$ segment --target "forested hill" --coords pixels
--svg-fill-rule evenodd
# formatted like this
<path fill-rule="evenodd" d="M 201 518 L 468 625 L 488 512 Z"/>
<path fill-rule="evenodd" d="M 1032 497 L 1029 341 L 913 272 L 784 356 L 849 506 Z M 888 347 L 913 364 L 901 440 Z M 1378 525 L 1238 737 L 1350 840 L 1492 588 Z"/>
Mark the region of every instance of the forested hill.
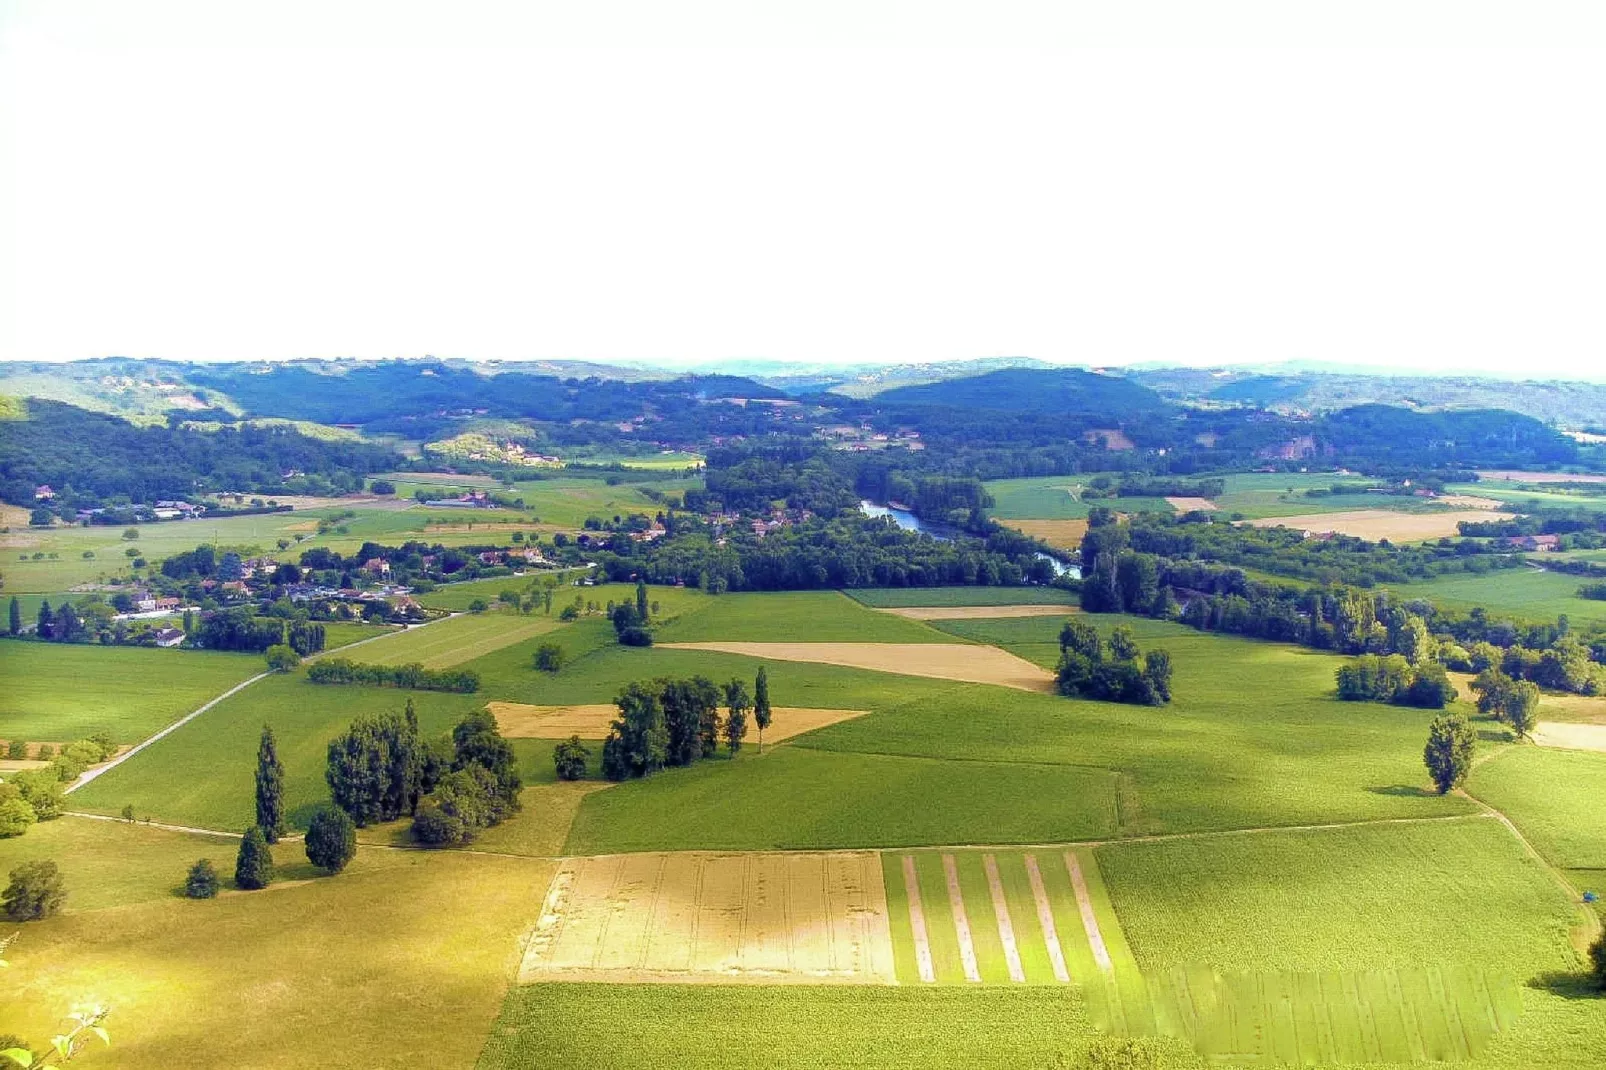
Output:
<path fill-rule="evenodd" d="M 628 420 L 640 415 L 649 404 L 656 409 L 679 409 L 722 397 L 785 398 L 784 392 L 737 376 L 688 376 L 669 380 L 571 379 L 520 372 L 488 373 L 448 362 L 388 361 L 326 368 L 289 364 L 265 368 L 237 365 L 192 369 L 189 380 L 232 399 L 250 415 L 282 417 L 331 424 L 377 425 L 403 418 L 427 417 L 443 413 L 470 412 L 496 417 L 535 417 L 546 421 L 591 420 Z"/>
<path fill-rule="evenodd" d="M 873 398 L 876 404 L 890 409 L 920 404 L 1006 411 L 1098 416 L 1116 419 L 1139 414 L 1153 414 L 1169 410 L 1171 406 L 1152 390 L 1133 381 L 1071 368 L 1053 369 L 1005 369 L 982 375 L 887 390 Z"/>
<path fill-rule="evenodd" d="M 203 431 L 164 427 L 137 427 L 117 417 L 91 412 L 58 402 L 33 399 L 26 402 L 27 419 L 0 421 L 0 499 L 32 506 L 37 485 L 47 484 L 60 491 L 102 500 L 125 496 L 132 502 L 191 497 L 201 491 L 233 490 L 269 493 L 275 492 L 360 489 L 364 474 L 391 469 L 402 462 L 400 455 L 385 447 L 364 443 L 313 438 L 284 427 L 256 427 Z"/>
<path fill-rule="evenodd" d="M 1387 465 L 1422 468 L 1450 466 L 1513 467 L 1575 463 L 1580 456 L 1577 443 L 1533 417 L 1498 409 L 1425 412 L 1378 404 L 1348 408 L 1320 420 L 1316 437 L 1324 449 L 1356 466 Z"/>

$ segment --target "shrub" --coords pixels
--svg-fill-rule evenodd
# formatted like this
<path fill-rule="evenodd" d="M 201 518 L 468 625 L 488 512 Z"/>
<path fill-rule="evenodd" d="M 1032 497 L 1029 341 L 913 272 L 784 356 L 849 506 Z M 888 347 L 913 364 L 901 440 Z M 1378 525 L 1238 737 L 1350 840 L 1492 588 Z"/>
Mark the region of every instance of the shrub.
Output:
<path fill-rule="evenodd" d="M 28 746 L 25 741 L 19 739 L 9 741 L 7 749 L 7 758 L 13 760 L 26 760 Z"/>
<path fill-rule="evenodd" d="M 472 764 L 444 776 L 433 792 L 420 801 L 412 827 L 414 839 L 431 847 L 469 843 L 480 830 L 499 821 L 505 811 L 496 795 L 496 782 L 491 773 L 480 765 Z"/>
<path fill-rule="evenodd" d="M 342 871 L 355 854 L 357 844 L 355 823 L 344 811 L 332 806 L 321 806 L 313 815 L 305 837 L 305 848 L 308 859 L 314 865 L 333 873 Z"/>
<path fill-rule="evenodd" d="M 274 866 L 271 851 L 261 828 L 253 825 L 242 840 L 237 859 L 235 874 L 235 883 L 241 889 L 256 890 L 268 887 L 274 876 Z"/>
<path fill-rule="evenodd" d="M 201 858 L 188 871 L 184 891 L 186 897 L 194 899 L 209 899 L 215 897 L 219 888 L 219 880 L 215 867 L 209 859 Z"/>
<path fill-rule="evenodd" d="M 34 861 L 21 864 L 10 871 L 10 881 L 0 898 L 6 916 L 13 921 L 22 922 L 47 918 L 59 910 L 66 897 L 63 881 L 58 866 L 53 861 Z"/>
<path fill-rule="evenodd" d="M 49 744 L 41 744 L 36 755 L 36 760 L 47 761 L 54 757 L 55 749 Z"/>
<path fill-rule="evenodd" d="M 563 622 L 571 622 L 577 620 L 580 615 L 579 609 L 573 605 L 567 605 L 559 612 L 559 620 Z"/>
<path fill-rule="evenodd" d="M 470 613 L 483 613 L 488 609 L 488 605 L 486 601 L 482 599 L 476 598 L 469 603 L 467 608 Z"/>
<path fill-rule="evenodd" d="M 9 838 L 22 835 L 36 822 L 37 817 L 33 808 L 16 790 L 8 785 L 0 785 L 0 790 L 6 791 L 6 795 L 0 795 L 0 838 Z"/>
<path fill-rule="evenodd" d="M 276 672 L 289 672 L 301 664 L 301 657 L 290 646 L 282 644 L 275 644 L 267 649 L 265 653 L 266 663 L 269 670 Z"/>
<path fill-rule="evenodd" d="M 566 655 L 562 646 L 554 642 L 544 642 L 538 647 L 533 658 L 533 663 L 536 670 L 552 673 L 560 671 L 566 659 Z"/>
<path fill-rule="evenodd" d="M 444 846 L 465 842 L 465 826 L 461 820 L 448 812 L 432 797 L 426 797 L 420 803 L 415 813 L 411 829 L 414 840 L 429 846 Z"/>
<path fill-rule="evenodd" d="M 578 736 L 574 735 L 556 745 L 553 752 L 556 774 L 560 780 L 571 781 L 582 779 L 586 775 L 587 762 L 591 752 L 582 742 Z"/>

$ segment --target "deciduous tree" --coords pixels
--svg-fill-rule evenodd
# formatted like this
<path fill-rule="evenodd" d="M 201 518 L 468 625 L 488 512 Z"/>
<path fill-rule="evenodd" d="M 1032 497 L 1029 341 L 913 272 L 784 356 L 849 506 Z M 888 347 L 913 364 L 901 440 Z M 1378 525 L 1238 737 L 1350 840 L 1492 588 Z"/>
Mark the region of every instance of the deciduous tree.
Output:
<path fill-rule="evenodd" d="M 590 751 L 576 734 L 568 739 L 560 742 L 554 748 L 553 752 L 555 771 L 558 779 L 566 781 L 576 781 L 585 777 Z"/>
<path fill-rule="evenodd" d="M 1443 714 L 1433 719 L 1424 753 L 1424 762 L 1440 794 L 1445 794 L 1462 784 L 1471 770 L 1475 747 L 1475 733 L 1467 719 L 1459 714 Z"/>
<path fill-rule="evenodd" d="M 739 751 L 747 728 L 747 716 L 752 704 L 744 682 L 738 678 L 734 678 L 724 686 L 724 695 L 728 711 L 724 728 L 725 740 L 730 753 L 734 755 Z"/>
<path fill-rule="evenodd" d="M 43 919 L 55 914 L 66 899 L 66 892 L 59 868 L 54 861 L 37 860 L 23 863 L 10 871 L 8 885 L 0 896 L 0 905 L 9 919 L 18 922 Z"/>

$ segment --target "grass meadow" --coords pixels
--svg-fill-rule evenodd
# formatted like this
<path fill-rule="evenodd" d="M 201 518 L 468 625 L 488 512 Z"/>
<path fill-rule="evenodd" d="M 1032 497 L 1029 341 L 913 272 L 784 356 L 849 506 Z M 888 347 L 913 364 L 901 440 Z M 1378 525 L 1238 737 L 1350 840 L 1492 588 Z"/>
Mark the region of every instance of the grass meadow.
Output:
<path fill-rule="evenodd" d="M 555 616 L 487 613 L 457 616 L 407 630 L 381 644 L 373 645 L 355 654 L 355 659 L 367 663 L 390 665 L 421 663 L 427 669 L 440 669 L 457 666 L 510 645 L 562 628 Z"/>
<path fill-rule="evenodd" d="M 708 600 L 697 610 L 657 630 L 658 642 L 693 642 L 731 640 L 762 642 L 873 642 L 896 643 L 952 642 L 954 638 L 920 622 L 871 610 L 838 591 L 805 591 L 795 592 L 725 594 Z"/>
<path fill-rule="evenodd" d="M 1606 754 L 1523 745 L 1511 748 L 1494 760 L 1479 764 L 1468 783 L 1469 792 L 1511 817 L 1540 852 L 1555 865 L 1564 869 L 1596 871 L 1600 874 L 1589 887 L 1606 894 L 1606 836 Z"/>
<path fill-rule="evenodd" d="M 1525 568 L 1499 570 L 1481 574 L 1452 574 L 1393 588 L 1403 598 L 1424 598 L 1445 609 L 1468 611 L 1477 606 L 1485 607 L 1492 619 L 1511 618 L 1551 623 L 1565 613 L 1574 624 L 1606 624 L 1606 601 L 1578 598 L 1576 591 L 1586 580 L 1582 577 Z"/>
<path fill-rule="evenodd" d="M 118 742 L 132 745 L 263 669 L 262 658 L 251 655 L 155 648 L 85 646 L 25 641 L 0 641 L 0 738 L 59 743 L 83 738 L 99 730 L 109 731 Z"/>
<path fill-rule="evenodd" d="M 68 886 L 67 911 L 53 918 L 25 925 L 6 955 L 4 1028 L 41 1040 L 54 1033 L 65 1010 L 81 1001 L 110 1005 L 112 1048 L 85 1054 L 84 1064 L 140 1070 L 234 1066 L 271 1068 L 407 1066 L 426 1052 L 432 1065 L 473 1066 L 499 1009 L 516 961 L 519 938 L 536 918 L 553 864 L 530 858 L 362 849 L 346 871 L 335 877 L 316 875 L 297 843 L 273 849 L 282 879 L 261 892 L 225 891 L 214 901 L 190 901 L 176 894 L 190 862 L 212 856 L 225 876 L 232 872 L 234 845 L 124 824 L 63 818 L 16 840 L 0 841 L 0 870 L 9 870 L 33 846 L 49 842 Z"/>
<path fill-rule="evenodd" d="M 942 606 L 995 606 L 1053 604 L 1075 605 L 1079 600 L 1074 593 L 1061 588 L 1036 586 L 1026 587 L 959 587 L 900 588 L 866 588 L 843 592 L 853 599 L 873 609 Z"/>
<path fill-rule="evenodd" d="M 1091 475 L 1029 477 L 987 481 L 985 486 L 996 502 L 988 514 L 999 519 L 1085 519 L 1091 505 L 1102 505 L 1124 512 L 1173 511 L 1172 506 L 1162 497 L 1131 497 L 1084 500 L 1082 493 Z"/>

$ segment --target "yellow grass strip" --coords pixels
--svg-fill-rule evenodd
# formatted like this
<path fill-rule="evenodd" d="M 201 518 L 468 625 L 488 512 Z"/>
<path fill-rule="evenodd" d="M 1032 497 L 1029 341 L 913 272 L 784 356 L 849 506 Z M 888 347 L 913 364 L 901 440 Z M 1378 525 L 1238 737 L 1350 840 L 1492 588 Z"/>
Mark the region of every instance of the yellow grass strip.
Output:
<path fill-rule="evenodd" d="M 908 902 L 919 976 L 922 982 L 931 983 L 935 980 L 934 971 L 925 918 L 913 856 L 903 855 L 901 861 L 906 893 Z"/>
<path fill-rule="evenodd" d="M 975 954 L 971 931 L 963 900 L 954 855 L 943 854 L 943 863 L 947 888 L 956 931 L 963 968 L 968 981 L 977 982 L 981 980 Z"/>
<path fill-rule="evenodd" d="M 1597 724 L 1541 721 L 1537 723 L 1532 733 L 1533 740 L 1539 745 L 1560 748 L 1606 752 L 1606 724 Z"/>
<path fill-rule="evenodd" d="M 1063 616 L 1079 612 L 1079 608 L 1068 605 L 1032 604 L 1028 605 L 902 607 L 879 609 L 883 613 L 921 621 L 1032 617 L 1045 616 Z"/>
<path fill-rule="evenodd" d="M 1024 983 L 1025 977 L 1017 946 L 1011 917 L 1009 913 L 1004 891 L 994 855 L 988 853 L 982 858 L 989 885 L 995 918 L 1011 980 L 1018 983 Z"/>
<path fill-rule="evenodd" d="M 1065 851 L 1064 858 L 1074 891 L 1083 925 L 1096 962 L 1105 972 L 1112 972 L 1113 966 L 1099 926 L 1078 859 L 1073 851 Z"/>
<path fill-rule="evenodd" d="M 576 734 L 583 739 L 605 739 L 609 733 L 611 724 L 618 715 L 617 707 L 611 704 L 580 704 L 560 706 L 547 706 L 498 701 L 487 703 L 504 737 L 513 738 L 566 739 Z M 869 711 L 788 707 L 774 707 L 772 724 L 765 732 L 765 744 L 782 742 L 807 732 L 865 715 Z"/>
<path fill-rule="evenodd" d="M 1336 533 L 1376 541 L 1386 538 L 1396 542 L 1424 540 L 1459 535 L 1458 523 L 1462 521 L 1482 521 L 1512 519 L 1512 514 L 1478 509 L 1425 513 L 1404 513 L 1378 509 L 1365 509 L 1352 511 L 1263 518 L 1247 521 L 1252 526 L 1267 528 L 1280 526 L 1295 530 L 1308 530 L 1314 533 Z"/>
<path fill-rule="evenodd" d="M 667 648 L 717 651 L 762 659 L 822 663 L 899 674 L 1010 687 L 1021 690 L 1051 692 L 1054 688 L 1055 677 L 1044 669 L 996 647 L 974 644 L 700 642 L 660 644 Z"/>
<path fill-rule="evenodd" d="M 1059 940 L 1050 903 L 1035 854 L 1026 854 L 1024 859 L 1039 921 L 1055 977 L 1061 983 L 1069 983 L 1070 976 Z"/>

